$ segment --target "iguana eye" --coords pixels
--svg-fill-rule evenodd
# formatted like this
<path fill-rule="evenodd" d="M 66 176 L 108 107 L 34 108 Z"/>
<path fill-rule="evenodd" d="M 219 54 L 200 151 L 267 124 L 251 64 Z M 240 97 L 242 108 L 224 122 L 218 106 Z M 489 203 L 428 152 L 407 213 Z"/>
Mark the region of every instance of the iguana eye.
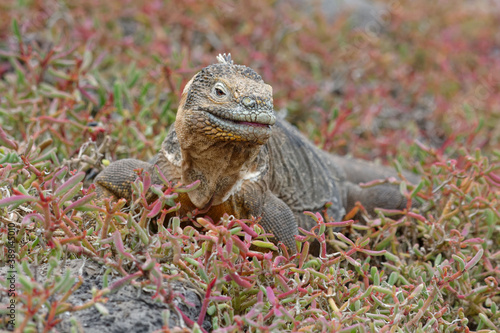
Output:
<path fill-rule="evenodd" d="M 227 96 L 227 89 L 223 83 L 219 82 L 218 82 L 214 85 L 213 89 L 213 93 L 216 97 L 221 98 L 225 98 L 223 97 Z"/>
<path fill-rule="evenodd" d="M 220 97 L 225 96 L 226 94 L 223 90 L 219 88 L 215 88 L 216 95 Z"/>

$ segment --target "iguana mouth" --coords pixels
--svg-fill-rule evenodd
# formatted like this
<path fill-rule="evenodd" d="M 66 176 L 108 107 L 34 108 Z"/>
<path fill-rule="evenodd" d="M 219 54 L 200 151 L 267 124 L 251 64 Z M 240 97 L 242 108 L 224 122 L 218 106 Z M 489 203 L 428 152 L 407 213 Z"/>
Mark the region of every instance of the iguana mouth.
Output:
<path fill-rule="evenodd" d="M 247 114 L 236 113 L 235 115 L 230 118 L 226 112 L 223 113 L 211 111 L 201 111 L 205 117 L 205 121 L 200 122 L 204 124 L 202 131 L 210 135 L 214 135 L 223 138 L 229 138 L 233 137 L 238 141 L 255 141 L 260 143 L 264 143 L 271 136 L 272 128 L 276 121 L 276 117 L 271 113 Z"/>
<path fill-rule="evenodd" d="M 270 127 L 274 124 L 271 124 L 269 122 L 263 123 L 265 122 L 249 121 L 245 120 L 233 119 L 226 117 L 215 115 L 212 113 L 208 113 L 210 118 L 210 116 L 220 121 L 222 121 L 237 125 L 246 126 L 259 127 L 272 128 Z"/>
<path fill-rule="evenodd" d="M 208 110 L 202 110 L 217 119 L 225 121 L 229 121 L 237 124 L 253 126 L 260 126 L 265 127 L 274 125 L 276 121 L 276 118 L 273 112 L 268 110 L 264 111 L 255 111 L 249 112 L 244 109 L 236 110 L 233 112 L 214 110 L 206 111 Z"/>
<path fill-rule="evenodd" d="M 271 126 L 271 125 L 259 123 L 254 122 L 238 121 L 240 122 L 236 121 L 235 122 L 242 125 L 252 126 L 261 127 L 266 127 L 270 128 Z"/>

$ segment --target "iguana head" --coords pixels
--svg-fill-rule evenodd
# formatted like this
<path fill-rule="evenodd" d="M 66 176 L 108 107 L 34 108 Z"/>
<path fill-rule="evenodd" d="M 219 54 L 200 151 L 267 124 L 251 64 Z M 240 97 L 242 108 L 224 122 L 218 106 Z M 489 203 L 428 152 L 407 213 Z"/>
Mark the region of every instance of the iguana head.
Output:
<path fill-rule="evenodd" d="M 272 87 L 264 82 L 261 77 L 253 70 L 245 66 L 233 64 L 230 54 L 217 56 L 219 63 L 208 66 L 196 74 L 188 83 L 183 92 L 175 126 L 176 132 L 185 136 L 189 133 L 190 139 L 194 136 L 201 140 L 209 140 L 215 142 L 242 142 L 260 145 L 264 144 L 269 138 L 276 119 L 273 108 Z"/>

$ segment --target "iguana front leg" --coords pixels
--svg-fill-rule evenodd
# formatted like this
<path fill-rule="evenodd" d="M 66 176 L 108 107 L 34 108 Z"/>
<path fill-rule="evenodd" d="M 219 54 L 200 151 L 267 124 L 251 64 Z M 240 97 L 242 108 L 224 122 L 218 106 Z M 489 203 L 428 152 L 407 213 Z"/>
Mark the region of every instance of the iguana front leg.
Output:
<path fill-rule="evenodd" d="M 295 239 L 295 235 L 298 235 L 298 226 L 294 215 L 290 207 L 269 190 L 264 190 L 256 183 L 249 183 L 242 187 L 242 189 L 238 196 L 237 202 L 242 202 L 247 210 L 249 215 L 256 217 L 261 217 L 260 224 L 267 233 L 272 233 L 275 237 L 274 241 L 283 243 L 289 250 L 291 254 L 295 254 L 297 250 Z"/>
<path fill-rule="evenodd" d="M 295 235 L 298 235 L 298 227 L 293 213 L 289 207 L 280 199 L 269 191 L 267 191 L 264 204 L 262 208 L 262 217 L 261 224 L 267 232 L 270 232 L 274 234 L 277 240 L 283 242 L 290 251 L 294 255 L 297 251 L 295 239 Z"/>
<path fill-rule="evenodd" d="M 131 199 L 132 191 L 131 183 L 137 179 L 137 174 L 133 171 L 137 169 L 142 169 L 149 172 L 153 177 L 153 164 L 152 164 L 135 159 L 125 159 L 114 162 L 103 170 L 96 178 L 94 182 L 96 185 L 97 198 L 102 199 L 111 197 L 115 199 L 125 198 L 128 202 Z"/>

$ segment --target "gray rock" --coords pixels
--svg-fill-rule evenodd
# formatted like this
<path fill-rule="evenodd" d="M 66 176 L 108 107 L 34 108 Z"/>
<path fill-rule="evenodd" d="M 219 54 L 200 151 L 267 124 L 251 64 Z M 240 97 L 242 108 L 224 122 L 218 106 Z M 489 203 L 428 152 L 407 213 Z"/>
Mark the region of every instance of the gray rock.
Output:
<path fill-rule="evenodd" d="M 77 332 L 96 333 L 134 332 L 141 333 L 151 332 L 161 329 L 164 324 L 162 314 L 165 310 L 170 310 L 170 315 L 168 323 L 169 328 L 183 328 L 187 327 L 175 308 L 174 304 L 188 317 L 196 323 L 200 313 L 202 302 L 201 296 L 194 286 L 187 282 L 178 280 L 165 282 L 175 296 L 170 305 L 152 298 L 154 292 L 146 292 L 131 285 L 127 284 L 114 293 L 106 295 L 107 301 L 104 306 L 110 314 L 103 314 L 94 306 L 80 311 L 63 313 L 59 316 L 62 320 L 56 327 L 54 332 L 69 332 L 75 328 Z M 76 259 L 68 261 L 60 266 L 61 275 L 67 269 L 71 271 L 70 276 L 75 279 L 81 275 L 84 280 L 83 284 L 68 298 L 67 302 L 76 305 L 81 305 L 92 299 L 92 288 L 102 289 L 103 275 L 106 268 L 89 260 Z M 45 281 L 48 264 L 43 264 L 37 267 L 33 265 L 29 268 L 39 283 Z M 202 326 L 207 331 L 211 331 L 211 320 L 207 314 Z M 0 296 L 0 303 L 5 304 L 8 300 L 7 295 L 3 293 Z M 0 276 L 6 276 L 7 267 L 0 267 Z M 109 279 L 109 285 L 119 278 L 115 277 Z"/>

